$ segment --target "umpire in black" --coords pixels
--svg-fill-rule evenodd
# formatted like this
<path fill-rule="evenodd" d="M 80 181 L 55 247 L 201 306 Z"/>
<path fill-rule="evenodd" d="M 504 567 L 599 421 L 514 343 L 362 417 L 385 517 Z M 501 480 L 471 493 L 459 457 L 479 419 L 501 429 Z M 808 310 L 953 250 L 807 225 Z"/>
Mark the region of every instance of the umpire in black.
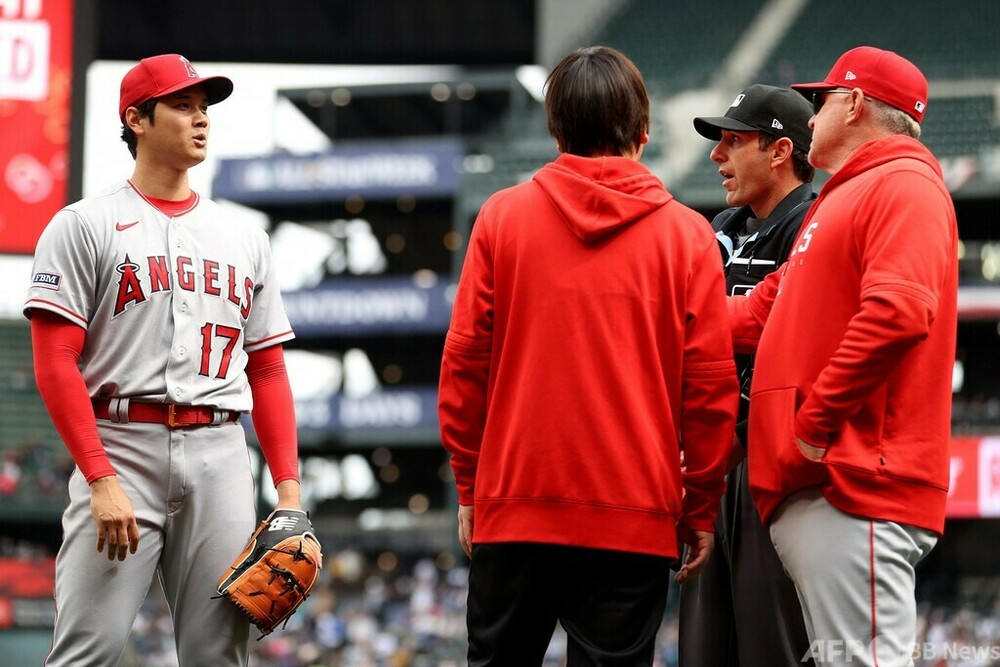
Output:
<path fill-rule="evenodd" d="M 748 410 L 753 357 L 738 355 L 736 362 L 741 377 L 741 404 L 730 463 L 731 471 L 716 526 L 716 549 L 702 575 L 682 585 L 680 601 L 680 667 L 707 667 L 799 665 L 810 648 L 795 587 L 784 571 L 750 496 L 746 460 Z M 710 155 L 723 179 L 728 207 L 712 220 L 724 262 L 729 296 L 746 293 L 787 259 L 802 222 L 815 196 L 811 186 L 815 171 L 807 159 L 811 138 L 811 107 L 802 96 L 789 89 L 756 84 L 739 93 L 723 117 L 695 117 L 693 126 L 700 135 L 717 142 Z"/>

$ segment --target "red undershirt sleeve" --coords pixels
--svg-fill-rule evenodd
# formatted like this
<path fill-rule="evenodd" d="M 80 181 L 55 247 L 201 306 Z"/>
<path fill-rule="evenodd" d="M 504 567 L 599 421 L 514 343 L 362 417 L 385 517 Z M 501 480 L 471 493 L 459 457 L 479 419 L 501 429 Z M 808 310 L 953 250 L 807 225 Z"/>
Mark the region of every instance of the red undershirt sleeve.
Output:
<path fill-rule="evenodd" d="M 81 327 L 54 313 L 35 309 L 31 317 L 31 332 L 36 386 L 56 429 L 76 464 L 88 483 L 115 473 L 98 434 L 95 416 L 86 385 L 78 365 L 86 338 L 86 331 Z"/>
<path fill-rule="evenodd" d="M 248 360 L 246 371 L 253 398 L 254 407 L 251 413 L 255 430 L 275 485 L 289 479 L 298 480 L 298 447 L 294 404 L 284 361 L 283 346 L 278 344 L 248 353 Z"/>

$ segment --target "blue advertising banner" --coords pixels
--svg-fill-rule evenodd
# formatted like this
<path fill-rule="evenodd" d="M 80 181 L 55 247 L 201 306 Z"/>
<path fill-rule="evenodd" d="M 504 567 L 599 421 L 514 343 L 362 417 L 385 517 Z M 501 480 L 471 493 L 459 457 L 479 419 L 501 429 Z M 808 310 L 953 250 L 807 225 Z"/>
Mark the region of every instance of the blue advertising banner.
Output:
<path fill-rule="evenodd" d="M 436 141 L 385 143 L 373 142 L 338 148 L 327 153 L 305 156 L 278 154 L 263 157 L 226 159 L 221 161 L 213 185 L 213 197 L 249 204 L 305 202 L 344 198 L 350 196 L 391 199 L 403 194 L 430 197 L 445 197 L 454 195 L 460 184 L 456 166 L 464 152 L 461 142 L 453 140 Z"/>
<path fill-rule="evenodd" d="M 378 432 L 393 431 L 398 433 L 408 431 L 437 433 L 437 389 L 430 386 L 416 386 L 409 388 L 384 388 L 362 397 L 351 397 L 339 394 L 326 399 L 295 401 L 297 429 L 303 437 L 328 434 L 343 434 L 353 432 Z M 244 418 L 245 427 L 252 432 L 252 420 Z"/>
<path fill-rule="evenodd" d="M 297 335 L 301 337 L 348 335 L 429 333 L 445 332 L 450 322 L 452 283 L 442 277 L 430 286 L 419 285 L 407 276 L 373 276 L 361 278 L 338 278 L 328 280 L 316 287 L 284 293 L 282 298 L 288 317 Z"/>
<path fill-rule="evenodd" d="M 363 397 L 335 396 L 328 400 L 296 402 L 296 415 L 299 429 L 305 431 L 315 430 L 324 432 L 360 429 L 390 429 L 437 428 L 437 392 L 435 387 L 415 387 L 408 389 L 392 389 L 384 388 Z"/>

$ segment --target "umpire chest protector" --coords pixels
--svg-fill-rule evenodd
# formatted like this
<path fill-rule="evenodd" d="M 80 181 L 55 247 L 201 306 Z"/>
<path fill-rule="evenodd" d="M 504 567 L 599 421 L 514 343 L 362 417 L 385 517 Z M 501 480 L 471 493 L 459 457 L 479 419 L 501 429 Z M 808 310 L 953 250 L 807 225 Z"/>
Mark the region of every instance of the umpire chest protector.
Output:
<path fill-rule="evenodd" d="M 788 194 L 766 219 L 756 220 L 749 206 L 734 207 L 724 210 L 713 219 L 712 225 L 718 239 L 725 269 L 728 296 L 745 294 L 786 260 L 807 211 L 816 197 L 809 184 L 803 184 Z"/>

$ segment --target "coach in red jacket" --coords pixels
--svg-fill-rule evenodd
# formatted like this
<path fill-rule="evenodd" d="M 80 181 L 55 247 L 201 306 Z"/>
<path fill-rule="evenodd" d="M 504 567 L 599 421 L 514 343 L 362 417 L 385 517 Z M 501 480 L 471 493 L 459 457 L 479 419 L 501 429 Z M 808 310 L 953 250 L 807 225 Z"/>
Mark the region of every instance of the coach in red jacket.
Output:
<path fill-rule="evenodd" d="M 832 174 L 806 219 L 786 265 L 747 296 L 730 299 L 736 349 L 748 352 L 757 346 L 757 367 L 751 392 L 749 469 L 752 493 L 784 565 L 796 585 L 817 663 L 909 665 L 915 639 L 914 565 L 930 551 L 943 529 L 949 474 L 951 381 L 955 350 L 957 282 L 957 230 L 954 209 L 936 159 L 917 139 L 929 96 L 925 77 L 913 64 L 892 52 L 861 46 L 843 54 L 823 82 L 791 86 L 815 102 L 810 163 Z"/>
<path fill-rule="evenodd" d="M 499 192 L 484 204 L 473 229 L 443 353 L 439 411 L 442 440 L 451 456 L 459 494 L 459 540 L 471 559 L 468 617 L 470 665 L 540 665 L 558 619 L 569 634 L 569 665 L 649 665 L 663 613 L 672 562 L 678 557 L 678 532 L 693 545 L 678 577 L 682 581 L 701 568 L 709 555 L 737 402 L 737 386 L 717 244 L 707 220 L 676 201 L 638 160 L 648 138 L 649 102 L 641 75 L 624 55 L 605 46 L 578 50 L 561 61 L 549 76 L 545 107 L 561 156 L 538 171 L 530 181 Z"/>

